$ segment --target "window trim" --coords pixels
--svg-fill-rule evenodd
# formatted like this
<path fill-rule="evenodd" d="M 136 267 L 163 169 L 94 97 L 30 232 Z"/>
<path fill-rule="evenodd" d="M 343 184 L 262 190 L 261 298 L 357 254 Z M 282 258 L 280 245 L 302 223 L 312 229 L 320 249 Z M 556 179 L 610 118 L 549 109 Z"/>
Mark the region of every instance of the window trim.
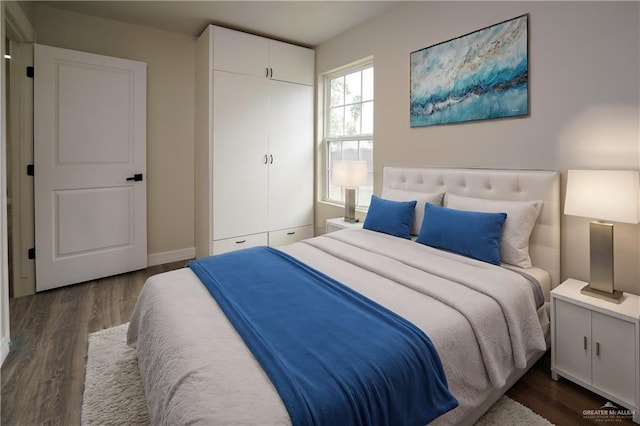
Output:
<path fill-rule="evenodd" d="M 323 136 L 321 140 L 324 159 L 322 166 L 322 180 L 323 184 L 321 201 L 331 204 L 340 205 L 344 205 L 344 201 L 329 198 L 329 190 L 330 186 L 329 177 L 329 143 L 332 141 L 338 141 L 343 142 L 369 140 L 374 144 L 374 133 L 362 133 L 355 135 L 348 135 L 336 137 L 329 137 L 329 130 L 331 123 L 330 117 L 331 89 L 330 80 L 337 77 L 364 70 L 368 68 L 374 68 L 374 62 L 373 57 L 368 57 L 356 62 L 329 72 L 322 74 L 322 80 L 324 92 L 322 103 L 322 117 L 324 121 L 322 128 Z M 362 210 L 366 210 L 369 206 L 357 204 L 355 209 Z M 375 106 L 375 91 L 371 101 Z M 344 107 L 355 104 L 355 103 L 343 104 Z M 357 104 L 362 104 L 370 101 L 360 102 Z M 356 199 L 360 198 L 357 195 Z"/>

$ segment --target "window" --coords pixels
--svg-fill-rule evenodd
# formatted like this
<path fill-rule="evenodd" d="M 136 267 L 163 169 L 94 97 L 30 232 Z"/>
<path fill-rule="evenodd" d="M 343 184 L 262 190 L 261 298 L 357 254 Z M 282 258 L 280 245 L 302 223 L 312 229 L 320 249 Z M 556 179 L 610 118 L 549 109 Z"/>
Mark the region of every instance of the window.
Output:
<path fill-rule="evenodd" d="M 335 161 L 346 160 L 366 160 L 368 165 L 369 177 L 367 185 L 358 189 L 356 204 L 360 207 L 368 207 L 373 189 L 373 133 L 374 71 L 372 63 L 368 62 L 355 68 L 327 75 L 325 81 L 325 128 L 326 154 L 326 168 L 325 197 L 326 201 L 344 202 L 342 187 L 331 185 L 332 166 Z"/>

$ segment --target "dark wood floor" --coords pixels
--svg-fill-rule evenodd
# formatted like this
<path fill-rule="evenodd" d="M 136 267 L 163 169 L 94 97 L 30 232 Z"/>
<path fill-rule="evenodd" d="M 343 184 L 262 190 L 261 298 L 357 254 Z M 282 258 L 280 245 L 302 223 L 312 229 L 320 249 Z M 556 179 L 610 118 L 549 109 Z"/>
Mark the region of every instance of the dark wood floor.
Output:
<path fill-rule="evenodd" d="M 80 423 L 80 418 L 85 371 L 88 335 L 92 332 L 127 322 L 139 293 L 147 277 L 162 272 L 184 266 L 184 261 L 49 291 L 10 301 L 12 346 L 1 370 L 1 425 L 75 425 Z M 582 425 L 599 424 L 583 417 L 583 410 L 599 409 L 607 400 L 565 380 L 554 382 L 550 377 L 550 359 L 548 353 L 518 382 L 506 394 L 527 406 L 556 425 Z M 633 425 L 632 421 L 622 421 L 615 424 Z"/>
<path fill-rule="evenodd" d="M 39 293 L 35 295 L 10 300 L 11 349 L 1 369 L 1 425 L 80 425 L 80 419 L 89 333 L 128 322 L 140 291 L 148 276 L 185 266 L 183 261 L 116 276 Z"/>

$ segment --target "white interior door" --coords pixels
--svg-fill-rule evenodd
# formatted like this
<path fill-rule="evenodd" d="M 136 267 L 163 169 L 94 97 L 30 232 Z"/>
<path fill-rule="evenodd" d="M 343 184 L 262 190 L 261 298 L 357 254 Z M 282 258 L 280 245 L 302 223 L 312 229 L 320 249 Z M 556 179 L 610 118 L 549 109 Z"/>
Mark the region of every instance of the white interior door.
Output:
<path fill-rule="evenodd" d="M 147 267 L 146 205 L 146 64 L 133 61 L 39 45 L 34 46 L 34 124 L 36 287 L 39 291 Z M 128 180 L 137 175 L 137 180 Z"/>

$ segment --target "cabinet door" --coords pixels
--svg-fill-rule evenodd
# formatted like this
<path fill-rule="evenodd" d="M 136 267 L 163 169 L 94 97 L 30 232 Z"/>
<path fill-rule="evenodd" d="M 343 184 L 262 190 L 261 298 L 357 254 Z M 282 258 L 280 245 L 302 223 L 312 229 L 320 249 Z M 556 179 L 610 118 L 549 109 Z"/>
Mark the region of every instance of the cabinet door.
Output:
<path fill-rule="evenodd" d="M 558 299 L 554 299 L 555 307 L 555 332 L 554 351 L 555 367 L 587 384 L 591 384 L 591 331 L 590 327 L 591 319 L 591 311 Z"/>
<path fill-rule="evenodd" d="M 635 365 L 635 327 L 633 323 L 595 312 L 592 313 L 593 359 L 592 381 L 593 386 L 631 405 L 635 404 L 635 378 L 638 373 L 637 370 L 640 366 Z"/>
<path fill-rule="evenodd" d="M 213 183 L 213 240 L 249 234 L 254 234 L 267 231 L 268 219 L 268 167 L 266 163 L 268 152 L 268 103 L 269 81 L 262 77 L 255 77 L 215 71 L 213 78 Z"/>
<path fill-rule="evenodd" d="M 269 40 L 269 66 L 273 72 L 271 78 L 275 80 L 291 82 L 313 86 L 314 81 L 315 61 L 315 53 L 313 50 L 294 45 L 273 40 Z"/>
<path fill-rule="evenodd" d="M 309 225 L 313 222 L 313 90 L 310 86 L 274 81 L 270 81 L 269 130 L 269 230 L 276 230 Z"/>
<path fill-rule="evenodd" d="M 214 27 L 213 44 L 213 68 L 217 70 L 256 76 L 265 78 L 268 62 L 268 46 L 269 40 L 265 38 L 220 27 Z"/>

